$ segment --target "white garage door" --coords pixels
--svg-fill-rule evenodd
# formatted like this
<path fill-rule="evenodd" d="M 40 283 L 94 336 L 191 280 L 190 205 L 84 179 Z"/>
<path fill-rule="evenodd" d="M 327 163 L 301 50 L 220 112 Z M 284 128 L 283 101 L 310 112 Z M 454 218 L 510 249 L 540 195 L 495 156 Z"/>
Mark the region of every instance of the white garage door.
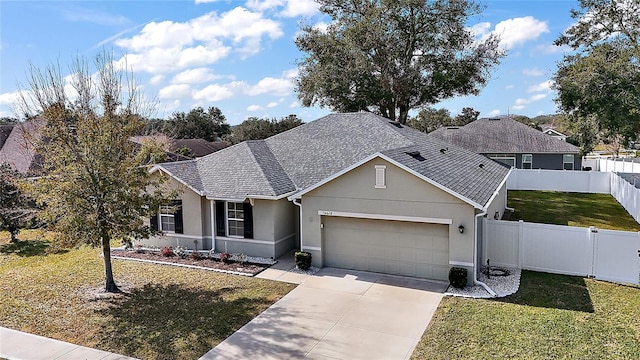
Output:
<path fill-rule="evenodd" d="M 448 276 L 448 225 L 417 223 L 398 221 L 375 220 L 323 216 L 323 242 L 324 262 L 325 266 L 385 273 L 432 279 L 446 280 Z"/>

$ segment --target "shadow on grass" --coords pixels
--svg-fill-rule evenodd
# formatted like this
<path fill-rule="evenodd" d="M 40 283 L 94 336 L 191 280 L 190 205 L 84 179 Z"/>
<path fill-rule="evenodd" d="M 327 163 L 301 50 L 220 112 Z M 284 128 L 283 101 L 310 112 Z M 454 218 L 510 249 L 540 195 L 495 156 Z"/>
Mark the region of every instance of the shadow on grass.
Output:
<path fill-rule="evenodd" d="M 594 312 L 593 304 L 586 283 L 582 277 L 553 274 L 529 271 L 522 270 L 520 287 L 517 293 L 501 299 L 497 299 L 496 301 L 521 305 L 577 311 L 592 313 Z"/>
<path fill-rule="evenodd" d="M 131 356 L 147 359 L 194 359 L 199 358 L 251 320 L 272 303 L 269 299 L 258 296 L 253 297 L 242 294 L 251 290 L 230 287 L 214 290 L 196 289 L 174 284 L 165 286 L 149 284 L 134 290 L 128 295 L 112 300 L 110 307 L 96 311 L 103 317 L 107 319 L 97 341 L 107 349 Z"/>
<path fill-rule="evenodd" d="M 13 254 L 24 257 L 44 255 L 49 247 L 51 243 L 47 241 L 35 240 L 18 240 L 18 241 L 0 245 L 0 253 Z"/>

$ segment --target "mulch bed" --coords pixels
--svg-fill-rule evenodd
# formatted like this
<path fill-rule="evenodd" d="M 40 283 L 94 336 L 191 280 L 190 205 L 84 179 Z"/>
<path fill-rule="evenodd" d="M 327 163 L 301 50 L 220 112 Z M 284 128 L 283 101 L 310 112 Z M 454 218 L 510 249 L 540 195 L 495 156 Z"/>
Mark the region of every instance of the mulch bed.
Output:
<path fill-rule="evenodd" d="M 167 265 L 176 264 L 194 266 L 227 272 L 233 272 L 252 275 L 253 276 L 259 273 L 272 265 L 248 263 L 241 264 L 237 262 L 226 263 L 219 260 L 206 257 L 196 260 L 189 257 L 184 258 L 177 256 L 163 256 L 160 252 L 147 250 L 143 251 L 129 250 L 112 250 L 112 256 L 154 261 L 169 264 Z"/>

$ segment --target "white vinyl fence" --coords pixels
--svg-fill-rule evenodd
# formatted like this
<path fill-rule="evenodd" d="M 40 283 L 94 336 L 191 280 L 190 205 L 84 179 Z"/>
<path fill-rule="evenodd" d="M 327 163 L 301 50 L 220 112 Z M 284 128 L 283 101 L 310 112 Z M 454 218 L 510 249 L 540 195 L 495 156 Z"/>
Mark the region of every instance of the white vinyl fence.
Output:
<path fill-rule="evenodd" d="M 507 188 L 511 190 L 538 190 L 589 193 L 610 193 L 611 187 L 611 173 L 591 171 L 542 170 L 512 169 L 511 173 L 507 182 Z"/>
<path fill-rule="evenodd" d="M 539 170 L 513 169 L 507 182 L 507 190 L 536 190 L 570 192 L 591 193 L 607 193 L 612 195 L 629 213 L 636 221 L 640 222 L 640 190 L 613 172 L 581 171 L 547 170 Z"/>
<path fill-rule="evenodd" d="M 634 162 L 630 159 L 623 158 L 621 159 L 612 160 L 610 159 L 600 159 L 596 160 L 597 166 L 592 169 L 603 172 L 611 172 L 634 173 L 640 173 L 640 162 Z"/>
<path fill-rule="evenodd" d="M 485 219 L 485 229 L 483 261 L 490 260 L 491 265 L 508 266 L 516 266 L 524 269 L 562 274 L 593 277 L 602 280 L 640 284 L 640 232 L 628 232 L 531 223 L 494 220 Z"/>

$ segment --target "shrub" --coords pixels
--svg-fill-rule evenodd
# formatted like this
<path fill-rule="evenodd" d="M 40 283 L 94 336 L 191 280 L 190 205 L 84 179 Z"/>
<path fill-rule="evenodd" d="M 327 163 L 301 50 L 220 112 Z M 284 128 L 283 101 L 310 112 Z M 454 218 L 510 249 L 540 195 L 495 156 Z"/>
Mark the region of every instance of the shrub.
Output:
<path fill-rule="evenodd" d="M 461 289 L 465 287 L 467 283 L 467 269 L 458 267 L 452 267 L 449 272 L 449 279 L 451 286 Z"/>
<path fill-rule="evenodd" d="M 170 246 L 166 246 L 161 249 L 162 256 L 170 257 L 174 255 L 173 250 L 174 249 Z"/>
<path fill-rule="evenodd" d="M 174 255 L 178 256 L 182 258 L 184 258 L 187 256 L 186 249 L 182 247 L 178 246 L 173 250 Z"/>
<path fill-rule="evenodd" d="M 192 253 L 191 251 L 190 257 L 191 259 L 196 260 L 200 260 L 201 258 L 201 254 L 197 251 L 193 251 Z"/>
<path fill-rule="evenodd" d="M 220 252 L 220 260 L 225 263 L 230 263 L 232 261 L 231 258 L 232 255 L 231 254 L 226 252 L 222 252 L 221 254 Z"/>
<path fill-rule="evenodd" d="M 310 268 L 311 264 L 312 257 L 310 253 L 305 251 L 301 251 L 299 252 L 295 252 L 295 262 L 297 267 L 302 270 L 306 270 Z"/>
<path fill-rule="evenodd" d="M 247 256 L 244 254 L 236 254 L 234 257 L 236 262 L 240 263 L 240 265 L 244 265 L 246 262 Z"/>

